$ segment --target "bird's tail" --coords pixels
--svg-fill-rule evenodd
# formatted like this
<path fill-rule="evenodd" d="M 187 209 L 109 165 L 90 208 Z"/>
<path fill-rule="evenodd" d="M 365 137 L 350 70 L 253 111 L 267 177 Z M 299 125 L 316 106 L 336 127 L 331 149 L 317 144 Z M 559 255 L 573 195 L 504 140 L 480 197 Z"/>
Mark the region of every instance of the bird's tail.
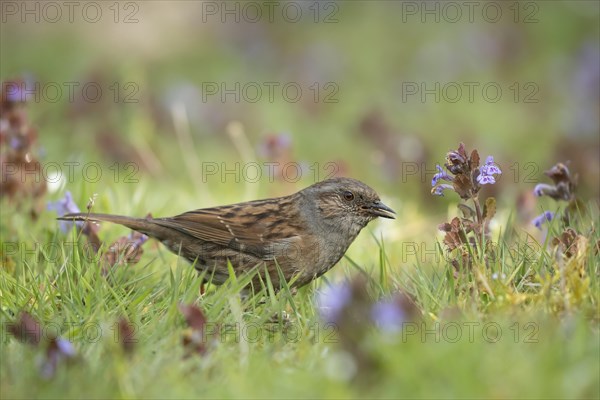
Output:
<path fill-rule="evenodd" d="M 57 218 L 58 220 L 73 221 L 109 222 L 119 224 L 134 230 L 144 233 L 153 233 L 148 231 L 149 226 L 156 225 L 151 223 L 152 219 L 140 218 L 136 218 L 109 214 L 93 213 L 71 213 Z"/>

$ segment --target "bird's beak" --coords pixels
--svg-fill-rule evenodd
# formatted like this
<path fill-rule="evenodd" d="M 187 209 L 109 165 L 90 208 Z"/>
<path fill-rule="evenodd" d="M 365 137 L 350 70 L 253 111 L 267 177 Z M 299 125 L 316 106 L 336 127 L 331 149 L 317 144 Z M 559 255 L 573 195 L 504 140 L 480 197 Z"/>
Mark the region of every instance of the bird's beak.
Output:
<path fill-rule="evenodd" d="M 380 201 L 373 202 L 369 209 L 370 213 L 376 216 L 381 217 L 392 219 L 395 219 L 395 212 L 390 208 L 384 204 Z"/>

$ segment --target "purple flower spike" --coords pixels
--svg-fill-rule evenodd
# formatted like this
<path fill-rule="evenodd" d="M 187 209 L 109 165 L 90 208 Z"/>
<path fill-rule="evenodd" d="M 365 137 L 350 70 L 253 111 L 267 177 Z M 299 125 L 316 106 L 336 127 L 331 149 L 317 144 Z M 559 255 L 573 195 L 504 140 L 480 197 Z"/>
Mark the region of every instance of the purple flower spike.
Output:
<path fill-rule="evenodd" d="M 54 211 L 60 216 L 70 213 L 77 213 L 81 211 L 73 200 L 71 193 L 67 191 L 64 198 L 59 200 L 55 202 L 48 202 L 47 207 L 48 211 Z M 59 221 L 59 225 L 62 232 L 66 233 L 72 229 L 73 225 L 73 221 Z M 74 222 L 80 230 L 84 226 L 82 221 Z"/>
<path fill-rule="evenodd" d="M 496 183 L 495 177 L 492 175 L 498 175 L 502 174 L 500 168 L 496 165 L 495 165 L 493 156 L 488 156 L 486 160 L 485 164 L 480 167 L 480 174 L 477 178 L 479 185 L 492 184 Z"/>
<path fill-rule="evenodd" d="M 549 211 L 545 211 L 545 212 L 535 218 L 532 222 L 537 228 L 541 230 L 542 228 L 542 224 L 546 223 L 544 222 L 549 222 L 553 219 L 555 214 L 554 213 Z"/>

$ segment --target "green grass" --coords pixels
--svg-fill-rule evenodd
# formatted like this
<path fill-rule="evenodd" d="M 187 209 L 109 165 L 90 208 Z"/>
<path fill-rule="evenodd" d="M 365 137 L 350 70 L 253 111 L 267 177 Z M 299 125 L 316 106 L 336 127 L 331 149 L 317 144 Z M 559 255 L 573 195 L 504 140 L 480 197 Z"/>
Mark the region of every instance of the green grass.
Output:
<path fill-rule="evenodd" d="M 145 253 L 138 265 L 118 266 L 103 276 L 100 265 L 83 253 L 83 241 L 74 231 L 66 235 L 56 229 L 50 213 L 43 215 L 41 222 L 18 233 L 22 248 L 32 252 L 15 254 L 6 252 L 0 282 L 2 336 L 0 380 L 3 398 L 143 398 L 162 397 L 257 398 L 338 397 L 433 398 L 595 398 L 599 396 L 598 259 L 591 246 L 581 261 L 587 281 L 569 281 L 557 271 L 551 255 L 544 250 L 524 258 L 504 255 L 491 268 L 476 268 L 455 278 L 443 258 L 422 262 L 415 256 L 404 268 L 398 268 L 399 249 L 395 242 L 364 232 L 338 267 L 318 281 L 292 295 L 285 289 L 275 294 L 269 283 L 252 297 L 238 295 L 248 277 L 232 277 L 224 286 L 212 287 L 201 297 L 198 274 L 186 263 L 149 241 L 145 246 Z M 407 324 L 402 332 L 391 333 L 368 327 L 368 314 L 356 325 L 327 325 L 319 319 L 314 290 L 328 282 L 359 274 L 369 276 L 369 298 L 378 299 L 400 290 L 413 295 L 421 319 Z M 22 309 L 31 313 L 47 327 L 72 341 L 79 355 L 73 362 L 60 364 L 55 376 L 48 380 L 40 377 L 38 365 L 44 352 L 14 340 L 5 329 Z M 190 331 L 177 307 L 181 303 L 196 303 L 205 311 L 213 335 L 206 354 L 186 357 L 181 338 Z M 364 369 L 343 344 L 349 330 L 362 331 L 357 342 L 377 364 L 371 373 Z M 121 349 L 115 324 L 122 315 L 134 325 L 137 342 L 130 356 Z M 12 204 L 3 203 L 2 220 L 18 228 L 20 217 Z M 115 229 L 122 233 L 122 228 L 101 229 L 101 237 Z M 273 318 L 285 310 L 288 319 Z M 35 242 L 58 244 L 54 246 L 35 246 Z M 597 221 L 597 210 L 592 209 L 593 221 Z M 598 239 L 597 231 L 590 238 L 590 243 Z M 494 272 L 505 274 L 494 280 Z M 491 292 L 483 290 L 485 281 Z M 77 246 L 63 244 L 75 241 Z"/>

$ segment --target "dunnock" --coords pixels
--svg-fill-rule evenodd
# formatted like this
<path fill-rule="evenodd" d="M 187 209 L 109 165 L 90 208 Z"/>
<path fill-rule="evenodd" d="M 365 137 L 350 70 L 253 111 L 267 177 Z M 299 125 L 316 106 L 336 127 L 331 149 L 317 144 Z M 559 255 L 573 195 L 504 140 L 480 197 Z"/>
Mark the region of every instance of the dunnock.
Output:
<path fill-rule="evenodd" d="M 341 258 L 364 226 L 377 217 L 394 218 L 394 211 L 382 203 L 374 190 L 360 181 L 349 178 L 333 178 L 312 185 L 296 193 L 287 196 L 190 211 L 173 217 L 161 218 L 136 218 L 105 214 L 68 214 L 58 219 L 81 221 L 106 221 L 120 224 L 159 240 L 173 252 L 192 262 L 199 271 L 206 271 L 206 279 L 221 285 L 229 276 L 227 262 L 231 263 L 236 274 L 246 273 L 257 267 L 259 272 L 267 271 L 275 288 L 280 288 L 279 266 L 284 278 L 295 287 L 306 285 L 333 267 Z M 252 283 L 259 284 L 260 280 L 257 276 Z"/>

